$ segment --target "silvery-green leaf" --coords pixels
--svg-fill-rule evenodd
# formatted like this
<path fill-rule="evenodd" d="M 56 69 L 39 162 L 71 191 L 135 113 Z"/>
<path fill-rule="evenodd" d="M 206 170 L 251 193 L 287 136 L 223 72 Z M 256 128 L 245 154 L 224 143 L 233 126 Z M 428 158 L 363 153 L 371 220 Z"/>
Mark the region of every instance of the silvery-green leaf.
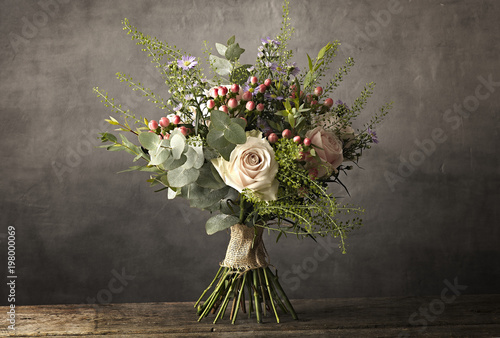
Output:
<path fill-rule="evenodd" d="M 172 155 L 175 159 L 179 159 L 183 153 L 185 149 L 186 144 L 186 140 L 184 136 L 181 134 L 177 133 L 170 137 L 170 146 L 172 149 Z"/>
<path fill-rule="evenodd" d="M 210 218 L 206 223 L 206 231 L 208 235 L 211 235 L 219 231 L 221 231 L 231 227 L 233 225 L 237 224 L 239 221 L 238 217 L 237 217 L 230 215 L 223 214 L 219 214 Z"/>
<path fill-rule="evenodd" d="M 225 56 L 225 55 L 227 48 L 225 45 L 219 43 L 215 43 L 216 48 L 218 52 L 221 56 Z"/>
<path fill-rule="evenodd" d="M 159 136 L 154 133 L 145 132 L 141 132 L 138 137 L 140 142 L 143 147 L 149 150 L 153 150 L 157 149 L 160 142 Z"/>
<path fill-rule="evenodd" d="M 167 177 L 170 187 L 182 187 L 196 181 L 199 175 L 199 170 L 192 168 L 186 169 L 181 166 L 181 167 L 168 171 Z"/>
<path fill-rule="evenodd" d="M 171 156 L 164 162 L 161 165 L 161 167 L 165 170 L 172 170 L 182 166 L 186 161 L 187 159 L 187 157 L 183 154 L 180 159 L 176 160 Z"/>

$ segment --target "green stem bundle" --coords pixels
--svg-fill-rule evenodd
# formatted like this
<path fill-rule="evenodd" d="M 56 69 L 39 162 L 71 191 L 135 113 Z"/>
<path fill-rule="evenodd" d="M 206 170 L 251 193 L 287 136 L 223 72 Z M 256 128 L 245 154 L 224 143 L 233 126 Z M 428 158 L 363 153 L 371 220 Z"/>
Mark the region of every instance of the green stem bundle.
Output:
<path fill-rule="evenodd" d="M 256 319 L 258 323 L 262 323 L 262 317 L 266 315 L 266 310 L 273 313 L 278 324 L 280 321 L 277 310 L 279 306 L 284 313 L 291 313 L 293 319 L 297 320 L 298 318 L 292 305 L 283 290 L 276 275 L 268 267 L 249 270 L 235 269 L 225 267 L 221 267 L 210 284 L 195 304 L 199 317 L 198 322 L 208 316 L 210 312 L 215 313 L 214 325 L 219 320 L 223 318 L 230 301 L 232 302 L 229 320 L 234 324 L 240 310 L 245 313 L 248 310 L 249 319 L 254 311 L 256 315 Z M 202 300 L 206 293 L 215 285 L 212 293 L 203 301 Z M 245 301 L 249 303 L 245 307 Z"/>

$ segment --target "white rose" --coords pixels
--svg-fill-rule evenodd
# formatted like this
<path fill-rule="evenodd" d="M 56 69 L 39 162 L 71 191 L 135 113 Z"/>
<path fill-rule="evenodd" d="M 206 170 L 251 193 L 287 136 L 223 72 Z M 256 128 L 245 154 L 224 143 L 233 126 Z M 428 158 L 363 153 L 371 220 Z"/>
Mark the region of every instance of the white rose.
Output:
<path fill-rule="evenodd" d="M 225 183 L 240 192 L 245 188 L 249 189 L 258 195 L 264 201 L 276 200 L 279 182 L 275 179 L 278 169 L 278 164 L 274 158 L 275 154 L 267 140 L 260 137 L 251 136 L 247 136 L 247 141 L 243 144 L 237 145 L 231 153 L 229 162 L 221 158 L 212 159 L 212 162 Z M 248 133 L 246 135 L 256 135 Z"/>

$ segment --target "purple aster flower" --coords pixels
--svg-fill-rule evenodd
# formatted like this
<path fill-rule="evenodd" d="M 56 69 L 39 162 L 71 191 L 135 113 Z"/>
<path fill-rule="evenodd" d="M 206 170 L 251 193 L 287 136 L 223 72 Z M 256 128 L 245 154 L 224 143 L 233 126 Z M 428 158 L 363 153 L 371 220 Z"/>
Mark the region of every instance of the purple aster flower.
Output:
<path fill-rule="evenodd" d="M 173 111 L 177 112 L 178 111 L 182 108 L 183 104 L 182 106 L 182 103 L 180 103 L 175 107 L 174 106 Z"/>
<path fill-rule="evenodd" d="M 259 116 L 257 119 L 257 127 L 265 134 L 272 133 L 273 131 L 272 129 L 267 122 L 267 121 Z"/>
<path fill-rule="evenodd" d="M 269 100 L 275 100 L 279 101 L 283 100 L 283 96 L 278 96 L 275 94 L 271 94 L 273 93 L 266 92 L 264 95 L 265 98 Z"/>
<path fill-rule="evenodd" d="M 286 69 L 283 68 L 279 65 L 275 63 L 272 63 L 270 67 L 271 70 L 278 73 L 279 74 L 286 74 Z"/>
<path fill-rule="evenodd" d="M 263 45 L 269 44 L 273 44 L 277 46 L 280 45 L 280 42 L 276 40 L 272 39 L 269 37 L 265 38 L 267 39 L 261 39 Z"/>
<path fill-rule="evenodd" d="M 192 56 L 183 56 L 182 59 L 177 61 L 178 66 L 185 70 L 191 69 L 191 68 L 195 67 L 198 63 L 199 62 L 195 61 L 196 58 Z"/>
<path fill-rule="evenodd" d="M 368 135 L 369 134 L 371 138 L 373 143 L 378 144 L 379 142 L 375 131 L 371 130 L 368 126 L 367 131 Z"/>
<path fill-rule="evenodd" d="M 300 68 L 297 66 L 296 62 L 291 62 L 293 63 L 288 64 L 288 71 L 290 75 L 295 76 L 300 72 Z"/>

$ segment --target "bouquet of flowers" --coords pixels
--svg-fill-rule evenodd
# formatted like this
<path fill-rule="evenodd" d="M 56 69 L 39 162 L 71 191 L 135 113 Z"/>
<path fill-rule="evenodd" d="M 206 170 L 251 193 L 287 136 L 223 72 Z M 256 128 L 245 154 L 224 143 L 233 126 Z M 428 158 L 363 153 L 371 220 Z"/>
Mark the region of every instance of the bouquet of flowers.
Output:
<path fill-rule="evenodd" d="M 112 151 L 124 150 L 134 156 L 134 160 L 143 162 L 128 169 L 150 172 L 149 182 L 167 193 L 169 199 L 184 197 L 194 207 L 209 211 L 214 215 L 205 223 L 208 235 L 230 228 L 231 237 L 226 255 L 213 281 L 196 303 L 200 320 L 212 312 L 216 313 L 214 322 L 223 317 L 232 299 L 230 320 L 234 323 L 240 309 L 250 315 L 255 312 L 258 323 L 267 311 L 272 311 L 279 323 L 278 308 L 298 318 L 279 282 L 279 278 L 269 267 L 269 259 L 262 240 L 263 229 L 277 234 L 277 238 L 291 234 L 301 237 L 336 236 L 341 250 L 345 251 L 344 239 L 347 233 L 361 224 L 360 208 L 339 204 L 333 194 L 328 192 L 329 184 L 336 183 L 346 189 L 341 180 L 341 174 L 353 168 L 365 149 L 378 142 L 374 128 L 388 112 L 390 104 L 385 105 L 363 126 L 355 130 L 352 125 L 372 94 L 374 83 L 369 83 L 351 105 L 329 97 L 355 63 L 349 57 L 333 76 L 325 79 L 340 45 L 338 41 L 328 42 L 314 58 L 307 55 L 308 64 L 304 69 L 292 61 L 293 53 L 287 46 L 293 31 L 289 21 L 288 1 L 284 1 L 281 33 L 275 38 L 264 38 L 258 50 L 255 64 L 242 64 L 240 57 L 244 51 L 233 35 L 225 44 L 215 43 L 217 56 L 206 46 L 206 61 L 212 76 L 207 78 L 199 58 L 186 54 L 179 49 L 140 32 L 125 19 L 122 27 L 151 59 L 165 81 L 167 97 L 151 90 L 122 73 L 116 74 L 119 80 L 127 84 L 152 104 L 166 111 L 165 116 L 150 121 L 134 114 L 117 103 L 98 87 L 93 89 L 105 105 L 121 115 L 121 120 L 111 117 L 106 121 L 118 127 L 119 137 L 106 131 L 100 135 L 106 149 Z M 205 294 L 213 288 L 212 293 L 204 300 Z M 124 134 L 134 134 L 132 141 Z"/>

